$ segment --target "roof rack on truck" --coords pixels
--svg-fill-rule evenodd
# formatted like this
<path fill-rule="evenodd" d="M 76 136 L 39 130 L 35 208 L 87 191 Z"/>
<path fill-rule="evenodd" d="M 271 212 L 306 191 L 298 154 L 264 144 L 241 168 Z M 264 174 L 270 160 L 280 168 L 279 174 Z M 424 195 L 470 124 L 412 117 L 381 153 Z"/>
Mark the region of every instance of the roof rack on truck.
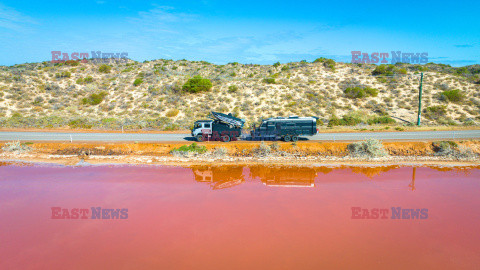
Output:
<path fill-rule="evenodd" d="M 245 120 L 238 118 L 237 118 L 230 114 L 225 114 L 217 112 L 212 111 L 211 114 L 211 118 L 215 120 L 229 124 L 234 126 L 237 127 L 243 128 L 245 121 Z"/>

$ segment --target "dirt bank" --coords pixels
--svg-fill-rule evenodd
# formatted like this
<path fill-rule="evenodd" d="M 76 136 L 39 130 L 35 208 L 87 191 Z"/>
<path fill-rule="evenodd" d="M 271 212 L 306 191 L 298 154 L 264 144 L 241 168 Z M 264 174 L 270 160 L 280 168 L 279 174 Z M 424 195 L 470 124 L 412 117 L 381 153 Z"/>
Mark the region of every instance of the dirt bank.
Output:
<path fill-rule="evenodd" d="M 393 164 L 413 163 L 431 164 L 460 163 L 464 165 L 476 164 L 480 163 L 478 158 L 460 159 L 449 156 L 441 156 L 436 153 L 433 142 L 383 142 L 384 146 L 389 155 L 381 158 L 360 159 L 351 157 L 347 149 L 348 143 L 338 142 L 299 142 L 295 143 L 273 142 L 262 143 L 258 142 L 232 142 L 228 143 L 216 142 L 206 142 L 197 144 L 205 147 L 207 151 L 203 154 L 190 153 L 185 155 L 172 155 L 171 150 L 188 144 L 184 143 L 48 143 L 34 143 L 26 145 L 30 150 L 22 152 L 16 151 L 10 152 L 4 151 L 0 153 L 0 160 L 17 160 L 51 162 L 66 164 L 75 164 L 82 160 L 91 163 L 122 163 L 145 164 L 164 164 L 173 165 L 177 164 L 234 163 L 308 164 L 321 163 L 344 164 L 388 163 Z M 480 155 L 480 140 L 475 140 L 455 141 L 457 147 L 471 149 L 474 154 Z M 267 148 L 268 152 L 262 151 L 262 147 Z"/>

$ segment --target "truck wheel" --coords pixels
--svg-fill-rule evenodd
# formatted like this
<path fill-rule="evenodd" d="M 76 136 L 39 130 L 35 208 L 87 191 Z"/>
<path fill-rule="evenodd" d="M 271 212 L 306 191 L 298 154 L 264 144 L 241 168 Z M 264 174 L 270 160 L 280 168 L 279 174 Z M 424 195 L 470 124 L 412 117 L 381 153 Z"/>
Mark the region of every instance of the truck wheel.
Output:
<path fill-rule="evenodd" d="M 298 141 L 298 136 L 292 136 L 291 140 L 294 142 Z"/>
<path fill-rule="evenodd" d="M 196 137 L 197 141 L 202 142 L 203 140 L 203 135 L 199 134 L 201 135 L 197 135 Z"/>
<path fill-rule="evenodd" d="M 287 142 L 288 142 L 292 139 L 291 138 L 289 135 L 285 135 L 284 137 L 284 141 Z"/>
<path fill-rule="evenodd" d="M 230 141 L 230 137 L 231 136 L 226 135 L 222 136 L 222 141 L 225 142 L 229 142 Z"/>

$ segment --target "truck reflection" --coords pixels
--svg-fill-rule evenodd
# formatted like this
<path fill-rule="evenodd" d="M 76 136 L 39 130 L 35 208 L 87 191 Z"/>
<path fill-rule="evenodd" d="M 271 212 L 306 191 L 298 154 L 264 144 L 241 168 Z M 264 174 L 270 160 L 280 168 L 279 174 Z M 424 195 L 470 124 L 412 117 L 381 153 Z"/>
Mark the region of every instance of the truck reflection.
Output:
<path fill-rule="evenodd" d="M 363 175 L 369 178 L 378 184 L 390 178 L 380 177 L 380 175 L 389 171 L 401 168 L 399 165 L 366 167 L 362 166 L 352 167 L 343 166 L 337 167 L 328 167 L 324 166 L 312 167 L 290 166 L 269 166 L 261 165 L 239 166 L 203 166 L 191 166 L 195 181 L 200 182 L 208 183 L 212 189 L 216 190 L 233 187 L 241 184 L 247 181 L 261 181 L 265 186 L 274 187 L 316 187 L 315 183 L 322 184 L 335 182 L 336 183 L 355 182 L 370 181 L 360 177 L 353 178 L 333 177 L 326 176 L 334 170 L 345 170 L 348 168 L 351 172 Z M 415 185 L 417 168 L 413 167 L 411 177 L 409 177 L 410 182 L 407 184 L 410 191 L 416 191 Z M 471 168 L 458 170 L 467 175 Z M 442 168 L 439 170 L 446 170 Z"/>
<path fill-rule="evenodd" d="M 195 181 L 209 183 L 212 189 L 216 190 L 236 186 L 246 181 L 260 181 L 265 185 L 271 187 L 315 187 L 315 180 L 318 172 L 327 173 L 334 169 L 328 168 L 316 167 L 312 168 L 308 167 L 280 166 L 265 166 L 259 165 L 245 167 L 248 173 L 243 174 L 244 167 L 238 166 L 231 167 L 209 166 L 192 166 L 192 170 L 194 174 Z"/>
<path fill-rule="evenodd" d="M 257 166 L 250 166 L 250 179 L 259 179 L 264 185 L 272 187 L 315 187 L 315 179 L 317 175 L 317 172 L 315 168 L 305 167 L 293 167 L 283 166 L 279 167 Z"/>
<path fill-rule="evenodd" d="M 228 188 L 239 185 L 245 181 L 243 175 L 243 167 L 241 166 L 192 166 L 192 170 L 194 174 L 195 181 L 209 183 L 210 187 L 215 190 L 220 189 Z"/>

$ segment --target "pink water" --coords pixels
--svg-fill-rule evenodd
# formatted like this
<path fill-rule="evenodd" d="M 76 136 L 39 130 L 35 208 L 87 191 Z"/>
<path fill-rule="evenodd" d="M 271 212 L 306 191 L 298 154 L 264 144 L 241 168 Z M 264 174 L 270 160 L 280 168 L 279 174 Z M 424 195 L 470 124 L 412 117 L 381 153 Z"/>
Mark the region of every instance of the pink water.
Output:
<path fill-rule="evenodd" d="M 288 167 L 244 166 L 213 167 L 199 166 L 191 168 L 172 167 L 109 166 L 72 167 L 12 164 L 0 164 L 0 269 L 480 269 L 480 170 L 476 168 L 447 169 L 400 167 L 395 166 L 370 168 L 354 167 Z M 52 219 L 51 206 L 70 209 L 97 207 L 128 210 L 128 219 Z M 370 209 L 397 207 L 428 210 L 428 219 L 352 219 L 352 206 Z"/>

